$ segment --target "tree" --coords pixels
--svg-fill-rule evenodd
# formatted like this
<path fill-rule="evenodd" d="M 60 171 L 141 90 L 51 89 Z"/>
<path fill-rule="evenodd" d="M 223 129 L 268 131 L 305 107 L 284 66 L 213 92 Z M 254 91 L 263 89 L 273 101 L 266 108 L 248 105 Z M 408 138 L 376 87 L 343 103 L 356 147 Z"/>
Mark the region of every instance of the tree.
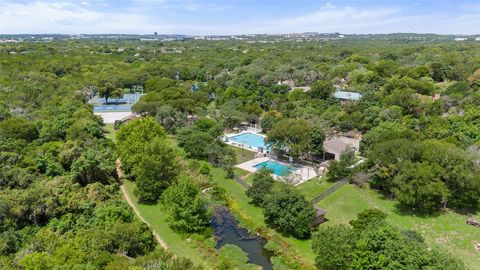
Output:
<path fill-rule="evenodd" d="M 246 195 L 252 199 L 252 203 L 258 206 L 262 206 L 264 203 L 265 197 L 269 194 L 273 187 L 275 181 L 271 175 L 271 171 L 267 169 L 261 169 L 254 173 L 252 182 L 252 186 L 246 191 Z"/>
<path fill-rule="evenodd" d="M 1 121 L 0 122 L 0 136 L 2 135 L 8 138 L 18 139 L 22 139 L 30 142 L 34 140 L 38 137 L 38 131 L 34 123 L 24 118 L 18 117 L 14 117 Z"/>
<path fill-rule="evenodd" d="M 315 264 L 319 270 L 327 270 L 348 269 L 350 264 L 356 236 L 353 230 L 343 225 L 337 225 L 330 227 L 321 226 L 318 231 L 313 235 L 312 246 L 313 251 L 316 255 Z"/>
<path fill-rule="evenodd" d="M 358 214 L 357 220 L 351 220 L 352 228 L 338 225 L 330 227 L 322 227 L 314 234 L 313 238 L 312 247 L 316 255 L 316 265 L 320 270 L 341 269 L 447 269 L 451 270 L 458 269 L 466 269 L 464 264 L 455 258 L 448 254 L 443 253 L 429 247 L 424 243 L 408 236 L 389 224 L 385 220 L 385 214 L 377 210 L 367 210 Z"/>
<path fill-rule="evenodd" d="M 309 134 L 310 138 L 310 143 L 309 147 L 310 153 L 314 156 L 318 156 L 322 155 L 324 149 L 323 148 L 323 144 L 326 136 L 324 131 L 322 127 L 318 126 L 313 126 L 311 129 Z"/>
<path fill-rule="evenodd" d="M 468 77 L 468 82 L 470 86 L 474 89 L 479 89 L 480 87 L 480 68 L 479 68 L 472 74 Z"/>
<path fill-rule="evenodd" d="M 107 183 L 114 181 L 113 177 L 116 177 L 113 157 L 113 153 L 109 153 L 103 149 L 97 150 L 91 148 L 87 148 L 78 159 L 73 162 L 71 170 L 74 179 L 79 183 L 83 185 L 90 183 L 96 182 Z"/>
<path fill-rule="evenodd" d="M 327 180 L 331 182 L 334 182 L 339 181 L 351 175 L 352 171 L 351 167 L 354 163 L 355 157 L 355 152 L 353 149 L 349 148 L 342 152 L 340 156 L 340 160 L 339 161 L 335 160 L 330 161 L 330 162 L 327 174 Z"/>
<path fill-rule="evenodd" d="M 105 103 L 108 103 L 108 99 L 111 97 L 119 98 L 123 96 L 122 90 L 118 88 L 112 83 L 108 82 L 99 87 L 99 96 L 105 98 Z"/>
<path fill-rule="evenodd" d="M 161 138 L 155 138 L 145 146 L 143 152 L 138 154 L 138 162 L 132 171 L 132 172 L 135 177 L 136 186 L 135 193 L 138 197 L 140 201 L 149 202 L 155 202 L 169 185 L 174 182 L 179 172 L 177 157 L 173 149 L 166 144 Z"/>
<path fill-rule="evenodd" d="M 294 157 L 297 158 L 308 150 L 308 147 L 310 143 L 310 123 L 306 120 L 302 119 L 284 118 L 275 123 L 272 128 L 267 134 L 266 142 L 272 145 L 272 150 L 280 153 L 285 152 Z"/>
<path fill-rule="evenodd" d="M 167 210 L 169 214 L 169 221 L 171 226 L 176 230 L 183 232 L 198 232 L 204 230 L 209 223 L 212 214 L 206 209 L 206 201 L 201 195 L 199 187 L 188 177 L 180 177 L 177 182 L 173 184 L 168 188 L 167 188 L 162 196 L 163 205 Z"/>
<path fill-rule="evenodd" d="M 320 80 L 322 81 L 317 81 L 312 84 L 311 89 L 309 93 L 312 98 L 325 99 L 329 98 L 334 92 L 335 90 L 331 81 L 326 81 Z"/>
<path fill-rule="evenodd" d="M 382 224 L 386 222 L 386 220 L 387 214 L 377 209 L 366 209 L 358 214 L 356 220 L 352 220 L 350 221 L 350 225 L 355 229 L 359 230 L 363 230 L 368 227 L 371 226 L 375 226 L 378 224 Z"/>
<path fill-rule="evenodd" d="M 405 207 L 412 207 L 420 211 L 430 212 L 438 209 L 441 205 L 442 201 L 448 197 L 448 189 L 438 176 L 442 174 L 440 167 L 431 165 L 425 162 L 419 163 L 405 162 L 399 173 L 393 180 L 395 187 L 393 190 L 394 195 L 401 205 Z"/>
<path fill-rule="evenodd" d="M 144 118 L 139 118 L 132 121 L 125 125 L 122 125 L 116 135 L 118 144 L 117 147 L 117 151 L 122 161 L 123 167 L 126 173 L 130 173 L 131 169 L 139 162 L 138 158 L 143 155 L 143 152 L 146 144 L 156 138 L 166 138 L 166 131 L 151 117 L 146 117 Z"/>
<path fill-rule="evenodd" d="M 289 234 L 295 237 L 303 239 L 309 237 L 311 233 L 311 224 L 316 217 L 315 211 L 312 205 L 303 196 L 287 186 L 282 185 L 273 189 L 266 197 L 264 201 L 263 207 L 265 219 L 265 222 L 282 232 Z"/>
<path fill-rule="evenodd" d="M 262 132 L 267 132 L 272 128 L 273 124 L 282 118 L 282 117 L 281 113 L 275 110 L 271 110 L 263 114 L 261 121 Z"/>
<path fill-rule="evenodd" d="M 189 158 L 202 159 L 207 159 L 209 155 L 208 156 L 208 152 L 212 145 L 216 143 L 216 139 L 209 134 L 208 133 L 191 128 L 183 128 L 178 134 L 177 139 L 178 137 L 179 146 L 185 149 L 186 153 Z"/>

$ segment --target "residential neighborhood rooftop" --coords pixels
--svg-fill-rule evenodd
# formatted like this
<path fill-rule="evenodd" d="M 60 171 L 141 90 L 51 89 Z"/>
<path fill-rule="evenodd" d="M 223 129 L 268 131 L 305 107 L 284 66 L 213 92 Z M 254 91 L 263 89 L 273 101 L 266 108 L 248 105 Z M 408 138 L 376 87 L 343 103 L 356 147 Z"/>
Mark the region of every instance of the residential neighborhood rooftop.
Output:
<path fill-rule="evenodd" d="M 360 93 L 343 91 L 337 91 L 332 95 L 336 98 L 344 100 L 352 100 L 359 101 L 362 96 Z"/>

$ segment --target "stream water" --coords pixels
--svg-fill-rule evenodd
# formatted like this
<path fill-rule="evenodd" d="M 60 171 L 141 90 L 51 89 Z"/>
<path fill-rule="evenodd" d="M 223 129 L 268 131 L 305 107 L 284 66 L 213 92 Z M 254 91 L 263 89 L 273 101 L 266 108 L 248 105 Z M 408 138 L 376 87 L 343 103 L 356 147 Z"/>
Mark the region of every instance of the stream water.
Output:
<path fill-rule="evenodd" d="M 236 245 L 248 254 L 249 261 L 247 262 L 261 266 L 265 270 L 272 270 L 273 268 L 270 259 L 273 253 L 263 248 L 263 246 L 266 242 L 266 240 L 258 236 L 250 234 L 246 229 L 239 227 L 237 221 L 228 208 L 221 206 L 215 208 L 214 219 L 213 217 L 212 224 L 215 232 L 215 236 L 217 239 L 217 250 L 226 244 Z"/>

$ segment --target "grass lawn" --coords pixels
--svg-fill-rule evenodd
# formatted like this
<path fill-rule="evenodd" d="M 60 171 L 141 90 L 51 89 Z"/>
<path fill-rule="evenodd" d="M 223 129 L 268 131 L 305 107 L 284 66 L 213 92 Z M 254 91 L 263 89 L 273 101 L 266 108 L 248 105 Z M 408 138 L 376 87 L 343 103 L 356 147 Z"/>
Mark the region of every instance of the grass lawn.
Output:
<path fill-rule="evenodd" d="M 245 162 L 254 158 L 255 154 L 255 152 L 245 149 L 238 147 L 233 146 L 231 145 L 227 145 L 227 147 L 235 152 L 236 162 L 237 163 L 241 163 Z"/>
<path fill-rule="evenodd" d="M 114 142 L 116 142 L 116 140 L 115 136 L 116 130 L 114 130 L 114 124 L 112 123 L 107 123 L 109 124 L 105 124 L 104 130 L 106 131 L 105 136 Z"/>
<path fill-rule="evenodd" d="M 304 264 L 308 265 L 307 269 L 313 268 L 314 258 L 314 254 L 311 248 L 311 240 L 299 240 L 292 237 L 286 237 L 282 236 L 274 230 L 267 227 L 264 221 L 264 217 L 261 208 L 255 206 L 249 203 L 250 199 L 245 194 L 245 189 L 234 180 L 226 178 L 226 174 L 221 168 L 213 168 L 211 172 L 214 180 L 224 189 L 230 194 L 232 201 L 230 206 L 234 213 L 235 213 L 244 227 L 257 231 L 261 231 L 263 236 L 270 239 L 279 239 L 286 243 L 295 254 L 300 257 Z"/>
<path fill-rule="evenodd" d="M 328 182 L 323 178 L 316 177 L 314 178 L 309 180 L 297 186 L 296 187 L 300 193 L 304 195 L 307 200 L 310 200 L 319 194 L 323 192 L 336 183 L 332 183 Z"/>
<path fill-rule="evenodd" d="M 186 155 L 186 153 L 184 149 L 179 146 L 178 147 L 178 143 L 173 135 L 167 135 L 166 141 L 168 145 L 174 149 L 180 156 L 185 157 Z"/>
<path fill-rule="evenodd" d="M 328 211 L 326 217 L 329 221 L 323 225 L 340 224 L 347 224 L 350 220 L 355 219 L 357 214 L 365 209 L 372 208 L 377 208 L 387 213 L 389 222 L 402 230 L 411 229 L 420 233 L 430 245 L 435 245 L 446 250 L 462 260 L 472 269 L 480 269 L 480 253 L 474 249 L 474 243 L 480 243 L 480 228 L 475 227 L 470 225 L 466 225 L 467 216 L 451 212 L 447 213 L 442 213 L 435 216 L 425 216 L 402 214 L 396 209 L 394 201 L 383 199 L 381 195 L 372 190 L 359 188 L 355 186 L 347 184 L 317 204 Z M 480 215 L 476 215 L 476 219 L 480 219 Z"/>
<path fill-rule="evenodd" d="M 126 180 L 125 183 L 127 190 L 131 197 L 134 201 L 141 214 L 152 226 L 166 243 L 170 250 L 178 256 L 189 258 L 195 265 L 203 265 L 205 269 L 209 269 L 209 266 L 204 258 L 200 254 L 199 250 L 195 248 L 194 243 L 189 243 L 187 239 L 182 238 L 182 236 L 174 232 L 168 225 L 166 221 L 166 215 L 161 209 L 160 205 L 149 205 L 139 204 L 133 192 L 135 185 L 133 182 Z"/>

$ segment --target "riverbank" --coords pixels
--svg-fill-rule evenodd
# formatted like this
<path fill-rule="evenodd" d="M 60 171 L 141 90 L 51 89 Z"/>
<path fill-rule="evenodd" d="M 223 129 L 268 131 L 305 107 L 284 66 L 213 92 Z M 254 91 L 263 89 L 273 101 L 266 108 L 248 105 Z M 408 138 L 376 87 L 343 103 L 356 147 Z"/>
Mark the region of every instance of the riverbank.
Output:
<path fill-rule="evenodd" d="M 248 228 L 251 232 L 258 232 L 263 237 L 271 241 L 274 241 L 280 247 L 278 251 L 279 254 L 291 263 L 297 265 L 302 269 L 316 269 L 314 265 L 315 255 L 311 248 L 311 240 L 301 240 L 291 237 L 287 237 L 283 236 L 274 230 L 270 228 L 265 224 L 262 209 L 249 203 L 250 199 L 246 196 L 244 188 L 239 183 L 232 179 L 228 179 L 225 172 L 220 168 L 212 168 L 212 178 L 220 187 L 226 190 L 229 195 L 229 207 L 236 216 L 242 227 Z"/>

